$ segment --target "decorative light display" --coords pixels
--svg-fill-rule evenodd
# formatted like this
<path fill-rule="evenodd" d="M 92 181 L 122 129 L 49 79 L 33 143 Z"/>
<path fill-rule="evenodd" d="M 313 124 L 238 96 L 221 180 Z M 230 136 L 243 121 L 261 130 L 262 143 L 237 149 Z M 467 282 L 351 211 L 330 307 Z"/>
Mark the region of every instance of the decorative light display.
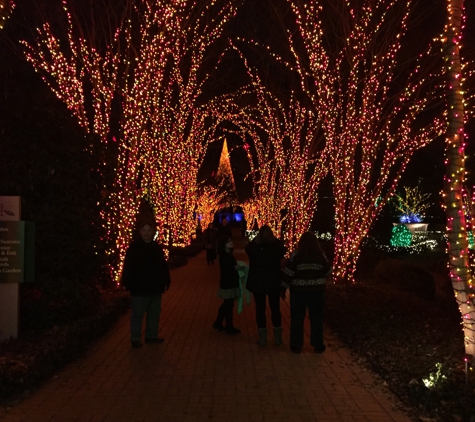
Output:
<path fill-rule="evenodd" d="M 445 238 L 444 233 L 436 231 L 424 232 L 425 236 L 419 235 L 417 231 L 412 234 L 412 241 L 410 245 L 406 246 L 393 246 L 390 244 L 382 243 L 376 238 L 372 236 L 368 236 L 362 241 L 362 246 L 368 246 L 372 248 L 375 248 L 387 253 L 401 253 L 412 255 L 416 255 L 430 251 L 436 248 Z M 429 232 L 431 237 L 429 239 Z"/>
<path fill-rule="evenodd" d="M 473 230 L 474 230 L 473 221 L 474 223 L 472 214 L 475 209 L 474 206 L 475 203 L 474 200 L 475 189 L 465 188 L 463 190 L 462 196 L 463 208 L 465 213 L 465 217 L 467 234 L 468 247 L 471 249 L 475 249 Z M 472 271 L 472 275 L 474 274 Z"/>
<path fill-rule="evenodd" d="M 468 231 L 467 234 L 468 247 L 471 249 L 474 249 L 474 238 L 473 233 L 472 231 Z"/>
<path fill-rule="evenodd" d="M 198 194 L 198 199 L 197 203 L 196 212 L 197 218 L 200 218 L 201 226 L 203 230 L 207 228 L 209 224 L 213 222 L 215 213 L 221 208 L 222 208 L 225 201 L 225 194 L 219 186 L 217 187 L 208 185 L 203 187 L 199 189 Z"/>
<path fill-rule="evenodd" d="M 394 226 L 392 230 L 392 235 L 390 241 L 391 246 L 396 247 L 409 247 L 412 243 L 412 234 L 410 230 L 403 224 L 399 224 Z"/>
<path fill-rule="evenodd" d="M 219 204 L 221 208 L 231 208 L 237 205 L 237 194 L 235 182 L 231 165 L 230 154 L 228 147 L 227 139 L 224 139 L 223 145 L 217 171 L 215 178 L 218 183 L 218 189 L 217 193 L 220 198 Z"/>
<path fill-rule="evenodd" d="M 475 316 L 473 280 L 470 270 L 467 231 L 463 201 L 463 185 L 465 177 L 464 136 L 464 125 L 467 115 L 463 87 L 463 69 L 460 54 L 460 46 L 463 23 L 463 0 L 447 0 L 447 12 L 448 20 L 442 40 L 447 74 L 447 107 L 446 154 L 446 175 L 444 183 L 444 202 L 447 218 L 449 269 L 452 284 L 462 317 L 466 355 L 473 359 L 475 355 L 475 332 L 474 328 Z"/>
<path fill-rule="evenodd" d="M 234 179 L 232 171 L 229 152 L 226 139 L 224 142 L 217 170 L 214 180 L 218 183 L 210 185 L 203 183 L 198 191 L 198 196 L 196 208 L 196 215 L 200 222 L 203 230 L 207 228 L 209 224 L 214 221 L 215 213 L 221 209 L 234 206 L 236 201 L 235 198 L 237 197 Z"/>
<path fill-rule="evenodd" d="M 404 187 L 404 194 L 395 194 L 395 207 L 401 214 L 399 218 L 401 223 L 419 223 L 423 221 L 424 217 L 424 212 L 431 204 L 426 201 L 430 197 L 430 193 L 423 194 L 420 189 L 420 181 L 416 187 Z"/>
<path fill-rule="evenodd" d="M 233 174 L 230 160 L 230 156 L 227 144 L 227 140 L 224 140 L 221 154 L 218 166 L 217 176 L 215 177 L 225 179 L 229 179 L 230 183 L 235 191 L 235 183 Z"/>
<path fill-rule="evenodd" d="M 6 21 L 9 17 L 15 7 L 13 0 L 0 0 L 0 30 L 4 29 L 4 28 Z"/>
<path fill-rule="evenodd" d="M 422 379 L 424 386 L 429 389 L 440 388 L 441 384 L 442 384 L 446 381 L 447 377 L 446 376 L 442 374 L 442 363 L 437 363 L 436 366 L 437 371 L 436 372 L 432 372 L 430 373 L 428 378 L 426 378 Z"/>
<path fill-rule="evenodd" d="M 322 153 L 315 159 L 311 153 L 317 131 L 316 120 L 312 118 L 312 112 L 303 106 L 292 96 L 288 104 L 284 104 L 270 94 L 265 92 L 256 85 L 260 113 L 252 123 L 264 130 L 268 139 L 264 143 L 259 137 L 259 131 L 250 126 L 248 130 L 252 137 L 257 166 L 251 165 L 251 174 L 254 180 L 254 203 L 257 207 L 256 218 L 259 225 L 269 224 L 277 235 L 282 232 L 284 241 L 289 250 L 294 250 L 301 234 L 308 230 L 316 207 L 318 185 L 328 172 L 329 167 L 325 160 L 326 155 Z M 246 151 L 251 155 L 251 147 Z M 249 157 L 251 163 L 253 158 Z"/>
<path fill-rule="evenodd" d="M 326 42 L 324 27 L 324 8 L 318 0 L 300 1 L 288 0 L 296 16 L 300 36 L 288 33 L 295 63 L 292 67 L 301 75 L 302 88 L 310 97 L 316 110 L 315 117 L 323 129 L 333 182 L 335 205 L 335 224 L 334 279 L 346 278 L 352 282 L 361 245 L 378 213 L 394 193 L 400 178 L 414 152 L 444 132 L 444 118 L 440 114 L 425 122 L 417 117 L 433 104 L 440 104 L 444 96 L 442 73 L 443 66 L 430 48 L 414 60 L 414 67 L 403 76 L 400 71 L 401 63 L 407 63 L 407 57 L 401 56 L 401 40 L 407 32 L 407 23 L 414 1 L 398 2 L 390 0 L 354 2 L 349 0 L 340 2 L 331 9 L 338 12 L 338 28 L 333 24 L 331 36 L 342 41 L 337 43 Z M 304 41 L 305 55 L 301 50 L 300 38 Z"/>
<path fill-rule="evenodd" d="M 324 151 L 315 154 L 319 140 L 315 135 L 318 131 L 318 120 L 314 118 L 312 109 L 301 104 L 293 92 L 285 103 L 266 89 L 256 69 L 250 66 L 245 57 L 237 49 L 246 66 L 251 84 L 241 90 L 240 95 L 251 97 L 246 106 L 238 106 L 228 103 L 223 116 L 237 127 L 235 132 L 246 140 L 244 147 L 251 167 L 250 175 L 254 187 L 253 198 L 242 205 L 244 211 L 251 226 L 256 222 L 260 226 L 267 223 L 278 236 L 283 235 L 283 240 L 290 251 L 294 248 L 301 234 L 308 229 L 316 207 L 318 185 L 329 171 L 328 158 Z"/>
<path fill-rule="evenodd" d="M 205 155 L 206 146 L 214 136 L 215 125 L 208 122 L 209 104 L 200 100 L 203 86 L 220 62 L 222 56 L 218 57 L 214 68 L 202 67 L 209 48 L 222 36 L 224 26 L 237 11 L 236 6 L 242 0 L 209 0 L 205 5 L 196 0 L 172 0 L 138 1 L 121 23 L 110 42 L 104 47 L 94 45 L 95 39 L 86 40 L 81 34 L 89 32 L 73 26 L 73 14 L 64 0 L 63 4 L 68 22 L 68 36 L 63 41 L 56 37 L 47 22 L 39 30 L 36 44 L 25 43 L 27 59 L 43 77 L 45 81 L 87 131 L 97 134 L 105 148 L 116 140 L 118 148 L 117 162 L 99 163 L 114 168 L 116 176 L 113 186 L 105 186 L 104 191 L 109 192 L 102 212 L 111 260 L 110 270 L 112 278 L 119 279 L 126 248 L 130 241 L 140 201 L 147 194 L 155 213 L 159 242 L 165 245 L 184 245 L 188 243 L 195 228 L 194 213 L 198 196 L 197 173 Z M 117 118 L 120 127 L 119 134 L 115 133 L 110 122 Z M 121 105 L 113 113 L 113 102 Z"/>
<path fill-rule="evenodd" d="M 260 227 L 258 222 L 260 218 L 259 215 L 259 204 L 252 198 L 242 203 L 241 207 L 246 218 L 248 227 L 249 228 L 248 232 L 252 232 L 256 223 Z"/>

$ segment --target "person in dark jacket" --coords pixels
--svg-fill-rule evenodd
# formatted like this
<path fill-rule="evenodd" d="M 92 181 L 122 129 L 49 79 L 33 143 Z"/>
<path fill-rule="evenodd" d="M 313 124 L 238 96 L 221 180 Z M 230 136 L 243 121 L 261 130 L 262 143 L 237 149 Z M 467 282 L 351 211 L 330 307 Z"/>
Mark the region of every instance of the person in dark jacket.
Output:
<path fill-rule="evenodd" d="M 281 267 L 281 262 L 286 252 L 286 248 L 282 242 L 274 236 L 271 228 L 267 225 L 263 225 L 259 230 L 258 234 L 251 242 L 246 245 L 245 250 L 249 258 L 249 272 L 246 287 L 249 291 L 253 293 L 256 309 L 256 320 L 259 336 L 258 344 L 264 347 L 267 343 L 266 302 L 266 298 L 268 299 L 271 312 L 274 336 L 274 343 L 278 345 L 282 344 L 282 330 L 280 306 L 280 296 L 282 276 Z"/>
<path fill-rule="evenodd" d="M 291 352 L 300 353 L 303 345 L 304 329 L 304 323 L 307 307 L 309 312 L 310 326 L 310 343 L 314 348 L 314 353 L 322 353 L 325 349 L 323 330 L 323 310 L 326 286 L 326 277 L 330 274 L 331 266 L 315 235 L 308 231 L 300 237 L 297 249 L 285 264 L 283 269 L 284 275 L 282 297 L 285 298 L 285 292 L 288 287 L 290 291 L 290 312 L 291 316 L 290 333 L 290 340 Z"/>
<path fill-rule="evenodd" d="M 233 238 L 232 233 L 231 226 L 230 228 L 229 223 L 226 217 L 223 217 L 221 221 L 221 225 L 218 227 L 217 232 L 217 237 L 218 239 L 224 236 L 228 236 L 231 240 Z"/>
<path fill-rule="evenodd" d="M 218 291 L 218 297 L 222 298 L 223 302 L 219 309 L 217 318 L 212 327 L 220 331 L 224 330 L 229 334 L 237 334 L 242 331 L 234 327 L 233 322 L 233 311 L 235 299 L 241 297 L 241 293 L 239 285 L 239 275 L 237 269 L 237 261 L 233 254 L 233 244 L 231 238 L 227 236 L 223 236 L 218 239 L 218 254 L 220 270 L 220 287 Z M 222 325 L 225 320 L 226 326 Z"/>
<path fill-rule="evenodd" d="M 140 228 L 140 238 L 133 242 L 127 249 L 122 276 L 122 283 L 126 289 L 130 291 L 132 312 L 130 327 L 130 337 L 132 346 L 138 348 L 142 346 L 141 337 L 143 317 L 146 313 L 145 343 L 162 343 L 164 339 L 158 337 L 158 334 L 162 295 L 170 286 L 170 275 L 163 251 L 159 244 L 153 240 L 155 233 L 155 226 L 150 223 L 141 223 Z"/>
<path fill-rule="evenodd" d="M 203 233 L 203 244 L 206 251 L 206 257 L 208 265 L 213 264 L 216 258 L 217 234 L 215 229 L 213 223 L 210 223 Z"/>

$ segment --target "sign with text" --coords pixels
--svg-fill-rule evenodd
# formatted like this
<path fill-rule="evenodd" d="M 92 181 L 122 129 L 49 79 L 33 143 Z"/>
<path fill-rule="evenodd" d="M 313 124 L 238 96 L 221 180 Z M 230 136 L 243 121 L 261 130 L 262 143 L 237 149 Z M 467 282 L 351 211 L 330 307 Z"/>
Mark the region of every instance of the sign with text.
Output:
<path fill-rule="evenodd" d="M 20 283 L 26 281 L 32 281 L 33 275 L 33 247 L 32 231 L 29 222 L 21 221 L 0 221 L 0 283 Z"/>

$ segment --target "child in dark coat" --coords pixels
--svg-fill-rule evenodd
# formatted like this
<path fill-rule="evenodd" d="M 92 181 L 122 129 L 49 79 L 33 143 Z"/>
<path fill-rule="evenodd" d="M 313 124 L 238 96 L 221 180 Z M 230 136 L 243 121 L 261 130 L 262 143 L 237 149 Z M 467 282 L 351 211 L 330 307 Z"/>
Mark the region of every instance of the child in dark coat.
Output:
<path fill-rule="evenodd" d="M 223 302 L 219 309 L 217 318 L 212 327 L 218 330 L 225 330 L 227 334 L 236 334 L 242 331 L 234 327 L 233 322 L 233 315 L 234 301 L 241 296 L 239 285 L 239 275 L 237 269 L 238 265 L 233 253 L 233 244 L 231 238 L 227 236 L 223 236 L 218 239 L 218 253 L 220 269 L 220 287 L 218 291 L 218 297 L 222 298 Z M 226 326 L 222 325 L 225 320 Z"/>
<path fill-rule="evenodd" d="M 138 348 L 142 346 L 141 339 L 142 325 L 145 314 L 146 316 L 145 343 L 162 343 L 165 339 L 158 337 L 158 334 L 162 295 L 170 287 L 170 275 L 162 248 L 153 239 L 155 232 L 155 227 L 153 223 L 144 222 L 140 226 L 140 238 L 133 242 L 127 250 L 123 269 L 122 282 L 125 288 L 129 290 L 132 298 L 131 303 L 132 310 L 130 326 L 130 337 L 132 346 Z"/>

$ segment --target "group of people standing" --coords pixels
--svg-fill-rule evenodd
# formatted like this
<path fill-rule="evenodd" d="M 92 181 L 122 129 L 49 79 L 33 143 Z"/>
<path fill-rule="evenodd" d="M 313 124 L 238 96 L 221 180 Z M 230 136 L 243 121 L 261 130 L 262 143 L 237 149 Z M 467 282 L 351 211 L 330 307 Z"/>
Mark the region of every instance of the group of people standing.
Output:
<path fill-rule="evenodd" d="M 303 346 L 305 314 L 308 308 L 311 328 L 310 342 L 316 354 L 325 351 L 323 332 L 323 308 L 326 282 L 331 266 L 314 233 L 306 232 L 300 237 L 297 248 L 288 259 L 284 259 L 287 250 L 281 240 L 277 239 L 267 224 L 260 228 L 256 237 L 246 245 L 245 250 L 249 258 L 248 278 L 246 287 L 253 295 L 255 303 L 255 315 L 258 334 L 258 344 L 263 347 L 267 345 L 268 327 L 266 313 L 267 301 L 270 307 L 274 344 L 282 345 L 282 317 L 280 309 L 280 298 L 285 299 L 287 290 L 290 290 L 290 347 L 292 352 L 300 353 Z M 143 222 L 139 227 L 139 236 L 127 249 L 122 275 L 122 284 L 131 294 L 131 305 L 130 338 L 132 347 L 141 348 L 142 324 L 145 316 L 145 343 L 161 343 L 165 340 L 157 335 L 161 310 L 162 294 L 169 289 L 171 281 L 169 271 L 162 248 L 153 240 L 155 233 L 155 225 L 150 222 Z M 212 328 L 231 334 L 239 334 L 241 331 L 233 325 L 233 312 L 235 299 L 241 297 L 239 265 L 233 254 L 233 244 L 231 230 L 227 223 L 225 218 L 217 231 L 211 223 L 204 233 L 204 242 L 208 265 L 213 264 L 217 253 L 220 270 L 220 285 L 217 295 L 223 300 Z"/>
<path fill-rule="evenodd" d="M 288 259 L 284 260 L 287 250 L 282 241 L 276 238 L 268 224 L 260 228 L 256 237 L 246 245 L 245 250 L 249 258 L 249 270 L 246 287 L 253 295 L 255 303 L 256 321 L 258 336 L 257 343 L 261 346 L 267 346 L 268 327 L 266 315 L 267 301 L 270 308 L 273 331 L 274 345 L 282 345 L 282 317 L 280 309 L 280 298 L 285 299 L 287 288 L 290 292 L 290 347 L 292 352 L 300 353 L 303 346 L 305 314 L 308 308 L 311 328 L 310 343 L 313 347 L 315 353 L 322 353 L 325 349 L 323 333 L 323 310 L 326 282 L 331 266 L 315 235 L 310 232 L 304 233 L 299 240 L 297 248 Z M 220 267 L 220 288 L 217 295 L 224 299 L 212 328 L 232 334 L 240 333 L 240 330 L 234 327 L 232 317 L 234 300 L 240 297 L 238 265 L 233 255 L 233 245 L 231 236 L 221 236 L 218 241 L 218 252 Z"/>

